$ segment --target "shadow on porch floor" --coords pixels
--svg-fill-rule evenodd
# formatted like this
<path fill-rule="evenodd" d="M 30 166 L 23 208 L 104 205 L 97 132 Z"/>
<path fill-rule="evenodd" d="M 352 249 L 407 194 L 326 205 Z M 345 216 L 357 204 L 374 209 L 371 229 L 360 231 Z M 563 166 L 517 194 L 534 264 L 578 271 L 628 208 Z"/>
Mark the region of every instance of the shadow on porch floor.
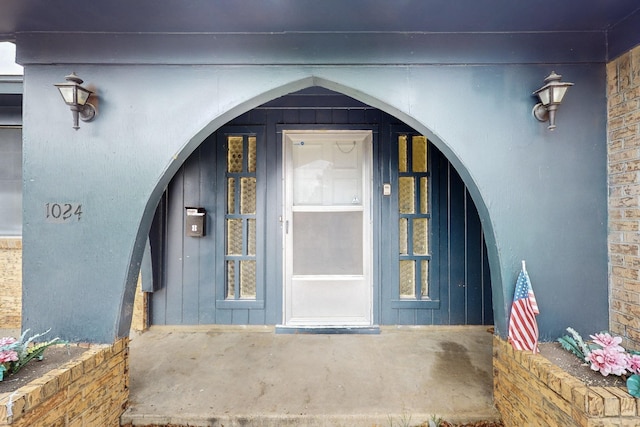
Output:
<path fill-rule="evenodd" d="M 157 425 L 222 426 L 366 426 L 417 425 L 436 415 L 455 423 L 500 418 L 493 405 L 492 390 L 492 336 L 484 326 L 382 327 L 380 335 L 307 335 L 275 334 L 273 327 L 208 327 L 157 327 L 132 338 L 130 345 L 130 406 L 122 418 L 122 424 L 138 426 Z"/>

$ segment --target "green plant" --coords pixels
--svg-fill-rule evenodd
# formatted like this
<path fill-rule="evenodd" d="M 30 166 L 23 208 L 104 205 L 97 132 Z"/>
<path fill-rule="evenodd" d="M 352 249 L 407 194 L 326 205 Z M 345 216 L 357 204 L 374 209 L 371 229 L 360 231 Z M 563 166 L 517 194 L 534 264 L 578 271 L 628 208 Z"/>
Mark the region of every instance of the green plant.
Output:
<path fill-rule="evenodd" d="M 410 425 L 411 419 L 411 415 L 404 411 L 400 417 L 399 422 L 399 426 L 402 427 L 411 427 Z M 393 417 L 389 416 L 388 414 L 389 423 L 389 427 L 394 427 L 394 422 Z"/>
<path fill-rule="evenodd" d="M 49 341 L 38 343 L 33 342 L 38 338 L 47 334 L 50 330 L 43 333 L 34 335 L 25 340 L 27 334 L 29 329 L 24 331 L 19 340 L 12 337 L 6 337 L 0 338 L 0 381 L 2 381 L 6 371 L 9 375 L 16 373 L 31 360 L 35 359 L 42 360 L 44 352 L 49 346 L 62 342 L 59 338 L 55 338 Z"/>
<path fill-rule="evenodd" d="M 577 331 L 570 327 L 569 326 L 566 330 L 572 335 L 567 335 L 560 337 L 557 341 L 561 344 L 564 349 L 569 351 L 572 353 L 582 361 L 586 361 L 590 350 L 588 346 Z"/>
<path fill-rule="evenodd" d="M 443 420 L 441 417 L 437 417 L 436 415 L 432 415 L 432 417 L 429 421 L 428 419 L 428 426 L 431 427 L 440 427 L 441 424 Z"/>

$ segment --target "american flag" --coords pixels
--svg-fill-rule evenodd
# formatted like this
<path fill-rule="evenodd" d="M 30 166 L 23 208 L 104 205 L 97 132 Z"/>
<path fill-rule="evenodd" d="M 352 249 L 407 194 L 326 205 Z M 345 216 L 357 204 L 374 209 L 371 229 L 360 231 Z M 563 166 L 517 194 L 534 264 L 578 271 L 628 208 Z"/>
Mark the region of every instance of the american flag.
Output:
<path fill-rule="evenodd" d="M 537 303 L 530 281 L 528 274 L 524 266 L 523 260 L 523 268 L 518 277 L 516 285 L 509 323 L 509 340 L 514 348 L 518 350 L 531 350 L 534 354 L 538 352 L 538 328 L 535 316 L 539 314 Z"/>

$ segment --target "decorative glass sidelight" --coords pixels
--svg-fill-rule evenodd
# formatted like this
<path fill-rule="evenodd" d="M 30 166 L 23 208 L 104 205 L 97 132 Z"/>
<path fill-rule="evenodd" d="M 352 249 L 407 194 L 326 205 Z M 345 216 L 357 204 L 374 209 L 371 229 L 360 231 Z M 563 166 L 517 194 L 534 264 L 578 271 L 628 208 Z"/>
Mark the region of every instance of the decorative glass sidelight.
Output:
<path fill-rule="evenodd" d="M 226 299 L 234 300 L 239 299 L 256 299 L 256 187 L 257 183 L 256 172 L 256 136 L 243 136 L 228 136 L 226 140 L 226 170 L 227 190 L 225 220 L 226 224 L 225 231 Z"/>
<path fill-rule="evenodd" d="M 399 135 L 398 140 L 398 202 L 399 224 L 399 296 L 403 299 L 429 299 L 428 273 L 430 256 L 429 241 L 429 229 L 431 215 L 429 209 L 429 176 L 428 145 L 426 137 L 418 135 Z"/>

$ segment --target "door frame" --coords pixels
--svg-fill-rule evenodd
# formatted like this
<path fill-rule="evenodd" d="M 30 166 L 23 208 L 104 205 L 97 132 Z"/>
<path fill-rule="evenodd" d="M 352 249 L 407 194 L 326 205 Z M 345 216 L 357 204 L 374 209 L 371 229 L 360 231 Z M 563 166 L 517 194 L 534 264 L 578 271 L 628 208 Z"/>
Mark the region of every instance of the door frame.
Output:
<path fill-rule="evenodd" d="M 378 126 L 369 124 L 353 125 L 325 124 L 293 125 L 280 124 L 276 126 L 276 137 L 281 165 L 278 169 L 279 179 L 281 184 L 279 190 L 280 194 L 279 215 L 281 235 L 280 244 L 281 244 L 280 295 L 282 322 L 275 328 L 279 332 L 288 332 L 292 330 L 333 331 L 361 331 L 377 333 L 380 316 L 381 301 L 380 282 L 380 237 L 381 193 L 379 155 Z M 371 132 L 371 140 L 368 155 L 369 204 L 368 215 L 370 235 L 369 240 L 371 248 L 369 257 L 371 262 L 370 273 L 370 324 L 361 326 L 327 326 L 323 325 L 311 326 L 286 325 L 286 265 L 285 222 L 284 224 L 286 198 L 285 181 L 286 166 L 284 136 L 284 131 L 298 132 L 337 131 L 354 131 Z"/>

